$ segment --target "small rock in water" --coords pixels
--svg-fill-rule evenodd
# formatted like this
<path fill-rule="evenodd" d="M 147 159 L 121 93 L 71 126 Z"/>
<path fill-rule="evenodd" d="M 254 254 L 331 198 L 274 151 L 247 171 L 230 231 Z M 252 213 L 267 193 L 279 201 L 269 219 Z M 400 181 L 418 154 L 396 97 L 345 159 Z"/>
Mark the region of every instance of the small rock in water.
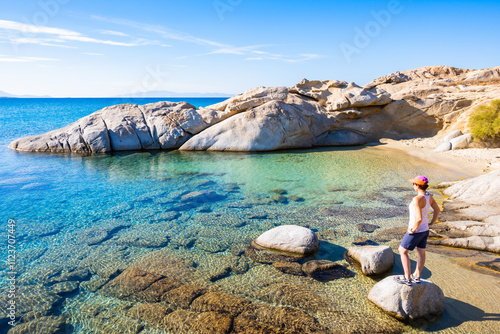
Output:
<path fill-rule="evenodd" d="M 274 268 L 286 274 L 288 274 L 298 276 L 305 276 L 305 274 L 302 269 L 302 265 L 300 263 L 294 262 L 276 262 L 272 264 Z"/>
<path fill-rule="evenodd" d="M 321 281 L 333 280 L 333 279 L 353 277 L 354 275 L 352 272 L 340 264 L 331 261 L 325 260 L 312 260 L 307 262 L 302 265 L 302 271 L 308 275 L 308 276 Z"/>
<path fill-rule="evenodd" d="M 288 198 L 290 201 L 301 202 L 305 201 L 306 200 L 302 197 L 296 196 L 291 195 L 293 196 L 289 196 Z"/>
<path fill-rule="evenodd" d="M 359 231 L 364 232 L 371 233 L 375 231 L 377 229 L 381 227 L 376 225 L 365 223 L 360 223 L 355 226 L 357 227 Z"/>
<path fill-rule="evenodd" d="M 272 197 L 272 201 L 275 203 L 286 204 L 288 203 L 288 198 L 286 196 L 280 195 L 276 195 Z"/>
<path fill-rule="evenodd" d="M 284 195 L 288 193 L 286 190 L 282 189 L 273 189 L 270 191 L 279 195 Z"/>
<path fill-rule="evenodd" d="M 330 192 L 349 191 L 349 189 L 345 187 L 331 186 L 327 188 L 327 191 Z"/>
<path fill-rule="evenodd" d="M 377 245 L 377 243 L 373 241 L 363 237 L 360 237 L 353 241 L 354 246 L 355 245 L 360 246 L 373 245 Z"/>

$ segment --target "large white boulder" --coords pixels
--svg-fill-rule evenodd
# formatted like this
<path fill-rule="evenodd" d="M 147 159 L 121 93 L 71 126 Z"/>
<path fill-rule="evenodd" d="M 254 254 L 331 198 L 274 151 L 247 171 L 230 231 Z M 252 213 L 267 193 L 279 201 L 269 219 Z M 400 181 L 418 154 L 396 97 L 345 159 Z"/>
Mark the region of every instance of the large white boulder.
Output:
<path fill-rule="evenodd" d="M 389 270 L 393 267 L 395 261 L 395 257 L 392 249 L 388 246 L 358 246 L 354 247 L 350 247 L 348 250 L 348 255 L 353 259 L 360 263 L 363 274 L 368 275 L 378 275 L 383 273 Z"/>
<path fill-rule="evenodd" d="M 316 253 L 319 249 L 319 240 L 316 234 L 311 230 L 307 228 L 295 225 L 282 225 L 284 226 L 279 226 L 265 232 L 255 239 L 254 243 L 262 247 L 274 250 L 283 251 L 306 256 Z"/>
<path fill-rule="evenodd" d="M 462 149 L 467 148 L 472 140 L 472 135 L 470 134 L 466 134 L 457 137 L 450 140 L 450 142 L 452 146 L 451 150 Z"/>
<path fill-rule="evenodd" d="M 398 283 L 394 280 L 394 276 L 389 276 L 376 284 L 369 293 L 368 299 L 374 303 L 379 307 L 391 315 L 401 320 L 412 320 L 424 318 L 433 318 L 442 313 L 445 303 L 445 299 L 443 291 L 435 284 L 426 280 L 421 280 L 421 284 L 414 284 L 410 286 Z"/>
<path fill-rule="evenodd" d="M 459 182 L 444 190 L 444 194 L 451 197 L 454 200 L 459 200 L 478 205 L 491 204 L 496 204 L 500 205 L 500 170 L 496 170 L 486 174 Z"/>

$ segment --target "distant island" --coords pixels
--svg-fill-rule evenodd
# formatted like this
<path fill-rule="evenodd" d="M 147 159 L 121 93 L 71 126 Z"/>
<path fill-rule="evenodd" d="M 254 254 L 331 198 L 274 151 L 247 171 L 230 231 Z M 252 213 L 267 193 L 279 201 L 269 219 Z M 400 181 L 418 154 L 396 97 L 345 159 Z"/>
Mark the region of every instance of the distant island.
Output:
<path fill-rule="evenodd" d="M 111 98 L 220 98 L 229 98 L 235 94 L 219 93 L 181 93 L 169 91 L 149 91 L 145 92 L 133 93 L 108 97 Z M 46 95 L 41 96 L 31 95 L 17 95 L 5 92 L 0 90 L 0 98 L 53 98 L 52 96 Z"/>
<path fill-rule="evenodd" d="M 181 93 L 169 91 L 150 91 L 146 92 L 142 92 L 126 94 L 118 96 L 116 97 L 141 98 L 203 98 L 226 97 L 228 98 L 233 96 L 235 94 L 219 93 Z"/>
<path fill-rule="evenodd" d="M 51 98 L 51 96 L 46 95 L 42 96 L 28 95 L 17 95 L 8 93 L 4 91 L 0 91 L 0 98 Z"/>

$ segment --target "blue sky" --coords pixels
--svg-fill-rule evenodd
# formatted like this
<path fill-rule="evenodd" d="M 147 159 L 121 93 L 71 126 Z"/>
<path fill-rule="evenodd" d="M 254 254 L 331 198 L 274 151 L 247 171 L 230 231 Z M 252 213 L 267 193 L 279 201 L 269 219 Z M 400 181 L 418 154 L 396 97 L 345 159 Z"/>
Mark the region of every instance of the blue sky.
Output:
<path fill-rule="evenodd" d="M 447 65 L 465 68 L 484 68 L 500 66 L 500 1 L 335 1 L 227 0 L 127 1 L 63 0 L 11 1 L 1 0 L 0 5 L 0 90 L 15 94 L 50 95 L 56 97 L 100 97 L 159 90 L 182 92 L 218 92 L 235 94 L 256 86 L 291 86 L 303 79 L 337 79 L 364 84 L 382 75 L 429 65 Z"/>

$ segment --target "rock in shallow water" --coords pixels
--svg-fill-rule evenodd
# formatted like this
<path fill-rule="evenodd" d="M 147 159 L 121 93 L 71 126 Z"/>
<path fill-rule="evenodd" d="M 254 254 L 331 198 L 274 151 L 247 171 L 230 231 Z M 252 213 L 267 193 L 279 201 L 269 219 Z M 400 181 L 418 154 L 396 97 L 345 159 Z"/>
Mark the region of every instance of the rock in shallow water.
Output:
<path fill-rule="evenodd" d="M 360 263 L 363 274 L 368 275 L 377 275 L 382 274 L 392 268 L 394 264 L 395 259 L 394 254 L 392 250 L 389 246 L 359 246 L 355 247 L 350 247 L 348 250 L 348 255 L 359 263 Z"/>
<path fill-rule="evenodd" d="M 295 225 L 282 225 L 265 232 L 256 239 L 255 243 L 260 246 L 265 248 L 307 256 L 316 253 L 319 249 L 319 242 L 318 238 L 314 232 L 307 228 Z"/>
<path fill-rule="evenodd" d="M 401 320 L 414 320 L 424 318 L 430 320 L 441 314 L 444 307 L 445 301 L 444 293 L 438 286 L 431 282 L 423 279 L 420 284 L 414 284 L 410 286 L 398 283 L 394 280 L 394 276 L 389 276 L 375 285 L 369 293 L 368 299 L 387 312 L 391 315 Z"/>

